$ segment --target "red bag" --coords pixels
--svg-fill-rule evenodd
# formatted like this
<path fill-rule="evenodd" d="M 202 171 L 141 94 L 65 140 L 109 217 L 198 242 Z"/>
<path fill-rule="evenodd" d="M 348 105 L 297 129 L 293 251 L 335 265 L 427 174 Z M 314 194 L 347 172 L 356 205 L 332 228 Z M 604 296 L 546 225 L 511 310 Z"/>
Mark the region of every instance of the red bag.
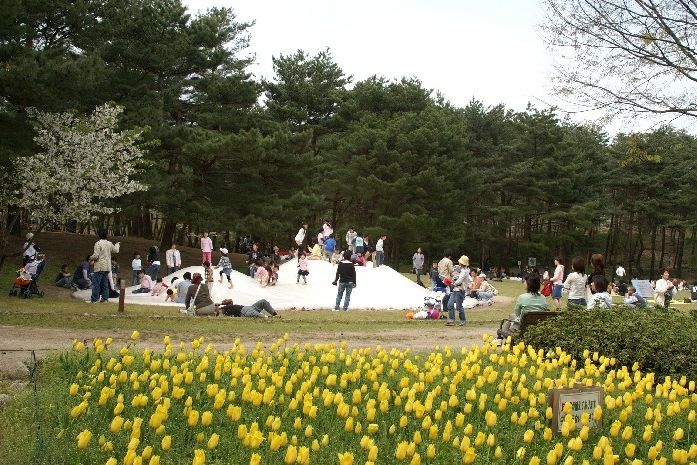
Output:
<path fill-rule="evenodd" d="M 550 296 L 552 293 L 552 284 L 550 280 L 546 281 L 545 280 L 541 294 L 545 296 L 546 297 Z"/>

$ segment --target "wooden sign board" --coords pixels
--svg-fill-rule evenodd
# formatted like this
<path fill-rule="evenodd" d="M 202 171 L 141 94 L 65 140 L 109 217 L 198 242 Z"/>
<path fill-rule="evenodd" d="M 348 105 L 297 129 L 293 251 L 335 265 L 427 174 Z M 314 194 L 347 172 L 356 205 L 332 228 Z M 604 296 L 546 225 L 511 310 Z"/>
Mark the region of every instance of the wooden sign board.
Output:
<path fill-rule="evenodd" d="M 551 389 L 548 394 L 548 404 L 552 409 L 552 418 L 549 423 L 550 428 L 556 433 L 560 431 L 565 415 L 563 412 L 563 407 L 567 402 L 571 404 L 573 410 L 569 413 L 575 418 L 577 431 L 583 426 L 581 422 L 581 417 L 583 413 L 588 413 L 590 417 L 589 427 L 593 428 L 602 424 L 602 420 L 597 423 L 593 418 L 593 413 L 597 405 L 604 409 L 604 389 L 601 387 L 586 387 L 578 384 L 573 388 L 569 388 Z"/>
<path fill-rule="evenodd" d="M 633 279 L 631 282 L 633 287 L 637 290 L 638 294 L 646 299 L 653 298 L 654 294 L 654 289 L 651 285 L 650 281 L 646 280 L 642 280 Z"/>

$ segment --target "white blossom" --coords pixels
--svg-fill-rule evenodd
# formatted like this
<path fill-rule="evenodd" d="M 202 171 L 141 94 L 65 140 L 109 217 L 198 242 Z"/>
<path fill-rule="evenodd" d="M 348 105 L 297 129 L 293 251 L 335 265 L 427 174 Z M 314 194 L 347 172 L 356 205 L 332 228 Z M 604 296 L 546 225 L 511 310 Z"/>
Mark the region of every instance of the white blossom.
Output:
<path fill-rule="evenodd" d="M 58 114 L 30 110 L 30 114 L 37 122 L 35 142 L 44 150 L 35 155 L 17 159 L 17 171 L 19 186 L 17 205 L 26 209 L 37 223 L 61 224 L 71 220 L 84 221 L 98 213 L 107 214 L 115 210 L 104 205 L 104 201 L 134 192 L 147 190 L 147 186 L 133 179 L 145 152 L 136 144 L 142 134 L 141 130 L 116 131 L 119 114 L 123 111 L 123 107 L 107 104 L 96 108 L 90 116 L 82 117 L 67 113 Z"/>

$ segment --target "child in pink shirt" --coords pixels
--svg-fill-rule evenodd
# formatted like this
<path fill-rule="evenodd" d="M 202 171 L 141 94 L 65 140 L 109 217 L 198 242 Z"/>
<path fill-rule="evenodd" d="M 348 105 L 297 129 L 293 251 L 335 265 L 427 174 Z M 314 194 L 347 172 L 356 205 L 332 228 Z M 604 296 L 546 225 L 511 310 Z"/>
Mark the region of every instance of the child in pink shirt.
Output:
<path fill-rule="evenodd" d="M 159 279 L 158 279 L 155 285 L 152 289 L 151 294 L 153 296 L 159 296 L 163 291 L 169 287 L 166 283 L 163 282 L 161 278 Z"/>
<path fill-rule="evenodd" d="M 309 267 L 309 263 L 306 257 L 306 253 L 300 253 L 298 260 L 298 265 L 297 263 L 298 270 L 296 284 L 299 284 L 300 278 L 302 277 L 305 285 L 308 283 L 306 278 L 309 273 L 308 269 Z"/>
<path fill-rule="evenodd" d="M 212 263 L 212 254 L 213 246 L 212 239 L 208 236 L 208 232 L 204 232 L 201 238 L 200 242 L 200 246 L 202 253 L 202 263 L 208 262 L 209 264 Z"/>
<path fill-rule="evenodd" d="M 268 271 L 261 261 L 257 261 L 257 266 L 255 274 L 255 278 L 260 282 L 261 287 L 266 287 L 268 284 L 270 276 Z"/>

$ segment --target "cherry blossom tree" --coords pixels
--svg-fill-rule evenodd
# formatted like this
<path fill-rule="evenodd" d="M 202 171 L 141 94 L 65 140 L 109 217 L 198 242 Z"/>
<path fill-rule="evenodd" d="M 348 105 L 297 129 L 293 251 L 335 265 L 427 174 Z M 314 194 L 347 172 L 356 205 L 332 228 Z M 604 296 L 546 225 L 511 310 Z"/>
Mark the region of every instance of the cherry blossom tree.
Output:
<path fill-rule="evenodd" d="M 98 214 L 108 214 L 115 211 L 114 207 L 107 205 L 108 201 L 130 193 L 147 190 L 147 186 L 134 178 L 143 162 L 144 150 L 139 144 L 144 129 L 117 130 L 119 116 L 124 108 L 111 104 L 107 104 L 97 107 L 89 116 L 82 116 L 71 113 L 52 113 L 30 110 L 30 116 L 34 119 L 37 134 L 33 141 L 43 150 L 35 155 L 17 158 L 14 170 L 17 192 L 7 196 L 12 204 L 27 211 L 36 226 L 35 233 L 50 225 L 58 225 L 73 221 L 86 221 Z M 5 258 L 6 241 L 0 259 L 0 269 Z"/>

